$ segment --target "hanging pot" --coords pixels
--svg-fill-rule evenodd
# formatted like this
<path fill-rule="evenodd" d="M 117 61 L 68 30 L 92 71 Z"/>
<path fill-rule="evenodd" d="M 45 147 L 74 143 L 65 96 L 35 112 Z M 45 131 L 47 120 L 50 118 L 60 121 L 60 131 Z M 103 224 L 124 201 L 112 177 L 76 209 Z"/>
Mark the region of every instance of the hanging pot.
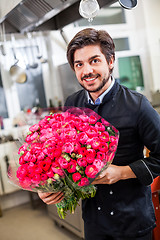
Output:
<path fill-rule="evenodd" d="M 137 6 L 137 0 L 119 0 L 120 5 L 124 8 L 127 9 L 132 9 Z"/>
<path fill-rule="evenodd" d="M 19 60 L 17 59 L 15 50 L 14 45 L 14 37 L 15 36 L 11 35 L 12 48 L 13 52 L 14 60 L 15 61 L 13 65 L 11 66 L 9 71 L 13 81 L 19 83 L 25 83 L 27 80 L 27 76 L 25 70 L 18 65 Z"/>
<path fill-rule="evenodd" d="M 10 67 L 10 75 L 12 76 L 12 80 L 15 82 L 20 83 L 25 83 L 27 81 L 27 77 L 26 73 L 22 68 L 17 65 L 14 65 Z"/>

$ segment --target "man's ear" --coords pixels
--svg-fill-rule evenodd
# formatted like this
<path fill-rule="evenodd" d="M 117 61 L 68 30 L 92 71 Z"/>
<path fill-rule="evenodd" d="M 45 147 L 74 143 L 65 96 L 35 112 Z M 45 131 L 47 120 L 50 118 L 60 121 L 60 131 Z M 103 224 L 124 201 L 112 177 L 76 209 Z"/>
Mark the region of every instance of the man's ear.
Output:
<path fill-rule="evenodd" d="M 109 62 L 109 69 L 112 70 L 114 66 L 114 57 L 112 55 Z"/>

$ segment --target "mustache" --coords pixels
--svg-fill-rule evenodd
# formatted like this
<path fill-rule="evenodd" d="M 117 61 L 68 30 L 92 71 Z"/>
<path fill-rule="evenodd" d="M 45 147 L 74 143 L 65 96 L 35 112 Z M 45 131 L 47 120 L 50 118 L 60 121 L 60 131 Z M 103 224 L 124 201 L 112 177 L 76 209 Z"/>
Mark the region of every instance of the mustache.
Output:
<path fill-rule="evenodd" d="M 100 74 L 95 74 L 89 73 L 91 74 L 85 75 L 81 78 L 82 81 L 87 78 L 95 78 L 100 76 Z"/>

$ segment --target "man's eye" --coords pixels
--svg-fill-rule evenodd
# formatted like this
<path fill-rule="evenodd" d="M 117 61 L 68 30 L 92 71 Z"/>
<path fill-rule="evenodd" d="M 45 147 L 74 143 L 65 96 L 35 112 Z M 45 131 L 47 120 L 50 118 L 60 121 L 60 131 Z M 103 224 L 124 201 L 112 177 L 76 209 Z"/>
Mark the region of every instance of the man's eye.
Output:
<path fill-rule="evenodd" d="M 100 61 L 98 59 L 94 59 L 93 58 L 92 63 L 98 63 Z"/>
<path fill-rule="evenodd" d="M 74 66 L 78 68 L 82 66 L 82 63 L 79 63 Z"/>

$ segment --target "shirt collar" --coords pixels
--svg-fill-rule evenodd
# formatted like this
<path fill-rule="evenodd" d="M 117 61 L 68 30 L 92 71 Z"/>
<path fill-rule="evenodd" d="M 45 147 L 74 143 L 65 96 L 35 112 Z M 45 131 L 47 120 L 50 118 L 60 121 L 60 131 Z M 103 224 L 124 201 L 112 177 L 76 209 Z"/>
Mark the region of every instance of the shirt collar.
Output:
<path fill-rule="evenodd" d="M 95 105 L 97 105 L 101 104 L 104 97 L 111 89 L 113 86 L 115 82 L 115 80 L 112 76 L 112 80 L 110 85 L 108 89 L 104 90 L 106 91 L 102 93 L 95 101 L 95 104 L 90 97 L 89 92 L 88 94 L 88 90 L 87 92 L 86 90 L 87 96 L 88 103 Z"/>

